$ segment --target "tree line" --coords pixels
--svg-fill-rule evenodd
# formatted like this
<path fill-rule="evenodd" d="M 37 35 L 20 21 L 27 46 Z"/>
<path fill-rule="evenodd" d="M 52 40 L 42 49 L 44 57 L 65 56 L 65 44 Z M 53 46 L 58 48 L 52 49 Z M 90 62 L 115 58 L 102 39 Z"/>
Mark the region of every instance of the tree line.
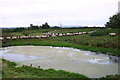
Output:
<path fill-rule="evenodd" d="M 29 30 L 32 30 L 43 29 L 56 28 L 61 28 L 58 26 L 50 27 L 50 26 L 46 21 L 46 23 L 39 26 L 37 25 L 30 24 L 30 27 L 24 28 L 26 27 L 13 28 L 4 28 L 2 29 L 3 33 L 6 32 L 4 33 L 15 32 L 21 32 Z"/>
<path fill-rule="evenodd" d="M 109 20 L 105 25 L 105 27 L 110 28 L 119 28 L 120 26 L 120 12 L 116 14 L 109 18 Z"/>
<path fill-rule="evenodd" d="M 30 28 L 29 26 L 28 29 L 36 30 L 37 29 L 41 29 L 39 28 L 43 29 L 47 29 L 50 28 L 50 27 L 47 22 L 45 24 L 41 24 L 43 25 L 41 26 L 30 24 Z"/>
<path fill-rule="evenodd" d="M 58 26 L 50 27 L 48 23 L 46 21 L 46 23 L 39 26 L 37 25 L 30 24 L 30 27 L 25 28 L 25 27 L 14 28 L 12 29 L 7 28 L 3 29 L 2 30 L 3 33 L 16 32 L 22 32 L 28 30 L 32 30 L 43 29 L 56 28 L 62 28 Z M 120 13 L 118 13 L 116 14 L 111 17 L 110 17 L 108 22 L 106 22 L 105 27 L 106 28 L 119 28 L 120 26 Z M 87 28 L 88 28 L 88 27 L 87 26 Z"/>

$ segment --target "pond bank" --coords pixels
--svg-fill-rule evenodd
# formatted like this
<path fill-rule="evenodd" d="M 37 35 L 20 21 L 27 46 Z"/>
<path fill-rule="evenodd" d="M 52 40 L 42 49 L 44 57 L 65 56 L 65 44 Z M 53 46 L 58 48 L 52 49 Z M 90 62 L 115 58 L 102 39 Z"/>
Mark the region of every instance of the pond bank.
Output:
<path fill-rule="evenodd" d="M 3 65 L 3 73 L 2 77 L 3 79 L 6 78 L 79 78 L 85 80 L 86 79 L 87 80 L 91 80 L 89 78 L 83 75 L 76 73 L 69 72 L 61 70 L 47 69 L 38 68 L 34 67 L 28 66 L 23 65 L 22 67 L 16 67 L 17 64 L 14 62 L 12 62 L 2 59 L 3 63 L 2 67 Z"/>
<path fill-rule="evenodd" d="M 15 67 L 17 64 L 14 62 L 9 61 L 2 59 L 2 63 L 3 69 L 2 69 L 3 71 L 2 76 L 2 80 L 8 80 L 9 78 L 13 80 L 15 79 L 16 80 L 16 78 L 19 78 L 19 80 L 26 80 L 28 78 L 30 80 L 35 80 L 33 79 L 40 80 L 38 79 L 52 80 L 50 79 L 54 80 L 52 79 L 56 80 L 54 79 L 58 80 L 59 77 L 59 80 L 64 80 L 62 79 L 67 80 L 72 80 L 70 79 L 75 80 L 118 80 L 120 77 L 120 75 L 107 75 L 106 77 L 98 78 L 91 79 L 83 75 L 75 73 L 71 73 L 66 71 L 60 70 L 57 71 L 53 69 L 48 69 L 44 70 L 46 69 L 37 68 L 29 66 Z"/>
<path fill-rule="evenodd" d="M 79 45 L 71 43 L 66 42 L 54 41 L 42 41 L 38 39 L 29 39 L 25 40 L 27 39 L 24 39 L 20 40 L 9 40 L 5 43 L 2 44 L 2 47 L 13 46 L 21 46 L 25 45 L 23 46 L 27 45 L 42 46 L 46 46 L 61 47 L 67 47 L 76 48 L 81 50 L 85 50 L 89 51 L 96 52 L 99 54 L 100 53 L 102 53 L 115 56 L 120 56 L 120 50 L 111 48 L 106 48 L 91 46 L 83 45 Z"/>

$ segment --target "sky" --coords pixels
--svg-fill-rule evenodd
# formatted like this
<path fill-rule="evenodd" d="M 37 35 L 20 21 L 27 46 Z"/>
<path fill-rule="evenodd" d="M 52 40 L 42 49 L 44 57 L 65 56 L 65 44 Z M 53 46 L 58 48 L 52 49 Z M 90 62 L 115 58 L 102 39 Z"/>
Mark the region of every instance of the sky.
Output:
<path fill-rule="evenodd" d="M 74 25 L 81 26 L 104 26 L 104 25 L 108 20 L 109 22 L 109 17 L 117 13 L 118 11 L 118 4 L 119 0 L 0 0 L 0 27 L 29 27 L 30 24 L 39 25 L 41 25 L 45 23 L 46 22 L 51 26 L 61 26 L 59 25 L 66 26 L 70 25 L 76 26 Z"/>

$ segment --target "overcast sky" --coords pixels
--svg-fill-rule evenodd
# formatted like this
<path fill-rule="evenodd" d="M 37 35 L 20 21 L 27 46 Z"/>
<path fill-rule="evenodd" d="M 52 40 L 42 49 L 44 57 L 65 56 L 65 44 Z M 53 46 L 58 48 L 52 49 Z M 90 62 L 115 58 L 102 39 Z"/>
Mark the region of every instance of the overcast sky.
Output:
<path fill-rule="evenodd" d="M 26 27 L 30 24 L 40 25 L 46 22 L 48 22 L 49 25 L 52 26 L 56 25 L 57 26 L 61 24 L 64 26 L 67 25 L 79 25 L 84 26 L 84 25 L 88 26 L 93 25 L 98 26 L 104 26 L 105 23 L 109 20 L 108 18 L 116 13 L 117 13 L 118 9 L 118 4 L 119 0 L 0 0 L 0 27 Z"/>

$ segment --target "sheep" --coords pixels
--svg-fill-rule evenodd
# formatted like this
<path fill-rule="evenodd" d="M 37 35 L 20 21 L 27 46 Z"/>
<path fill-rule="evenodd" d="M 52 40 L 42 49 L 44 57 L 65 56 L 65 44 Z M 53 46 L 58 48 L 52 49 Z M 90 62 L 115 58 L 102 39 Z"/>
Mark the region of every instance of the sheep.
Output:
<path fill-rule="evenodd" d="M 36 36 L 36 38 L 41 38 L 41 36 Z"/>
<path fill-rule="evenodd" d="M 17 37 L 12 37 L 12 39 L 17 39 Z"/>
<path fill-rule="evenodd" d="M 79 34 L 82 34 L 82 32 L 79 32 Z"/>
<path fill-rule="evenodd" d="M 7 37 L 7 39 L 13 39 L 11 37 Z"/>
<path fill-rule="evenodd" d="M 116 36 L 116 33 L 109 33 L 110 36 Z"/>
<path fill-rule="evenodd" d="M 0 40 L 3 40 L 5 38 L 1 37 L 0 36 Z"/>
<path fill-rule="evenodd" d="M 59 36 L 63 36 L 63 33 L 60 33 Z"/>
<path fill-rule="evenodd" d="M 81 32 L 84 34 L 86 34 L 86 32 Z"/>

